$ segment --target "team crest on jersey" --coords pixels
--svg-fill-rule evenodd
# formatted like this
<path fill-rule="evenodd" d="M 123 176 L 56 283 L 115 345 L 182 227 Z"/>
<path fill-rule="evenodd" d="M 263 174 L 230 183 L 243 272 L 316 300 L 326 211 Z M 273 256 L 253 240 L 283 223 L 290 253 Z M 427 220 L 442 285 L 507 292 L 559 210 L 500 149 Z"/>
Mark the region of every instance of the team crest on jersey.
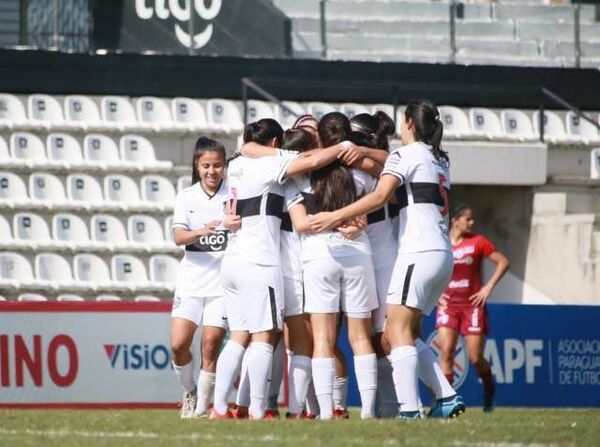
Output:
<path fill-rule="evenodd" d="M 454 381 L 452 387 L 458 389 L 463 384 L 466 379 L 468 374 L 469 364 L 468 355 L 465 342 L 463 337 L 459 335 L 457 342 L 454 358 L 453 369 Z M 439 358 L 441 347 L 437 339 L 438 332 L 436 329 L 430 336 L 427 341 L 427 343 L 433 351 L 435 355 Z"/>
<path fill-rule="evenodd" d="M 182 301 L 180 297 L 176 296 L 174 297 L 172 308 L 174 310 L 181 306 Z"/>
<path fill-rule="evenodd" d="M 472 256 L 468 256 L 465 260 L 465 264 L 469 266 L 473 264 L 474 260 Z"/>
<path fill-rule="evenodd" d="M 227 248 L 228 240 L 228 230 L 217 230 L 214 234 L 202 236 L 193 244 L 186 246 L 186 251 L 205 252 L 218 252 L 223 251 Z"/>

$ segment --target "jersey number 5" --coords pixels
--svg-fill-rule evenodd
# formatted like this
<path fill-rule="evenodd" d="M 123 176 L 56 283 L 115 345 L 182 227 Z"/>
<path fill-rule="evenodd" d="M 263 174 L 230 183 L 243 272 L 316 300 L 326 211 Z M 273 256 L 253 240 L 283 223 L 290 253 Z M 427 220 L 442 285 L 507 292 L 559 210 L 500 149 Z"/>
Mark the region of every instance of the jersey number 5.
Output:
<path fill-rule="evenodd" d="M 444 217 L 448 214 L 449 210 L 449 206 L 448 193 L 444 185 L 446 181 L 446 177 L 442 174 L 439 174 L 439 189 L 440 195 L 443 201 L 443 208 L 441 211 L 441 215 Z"/>

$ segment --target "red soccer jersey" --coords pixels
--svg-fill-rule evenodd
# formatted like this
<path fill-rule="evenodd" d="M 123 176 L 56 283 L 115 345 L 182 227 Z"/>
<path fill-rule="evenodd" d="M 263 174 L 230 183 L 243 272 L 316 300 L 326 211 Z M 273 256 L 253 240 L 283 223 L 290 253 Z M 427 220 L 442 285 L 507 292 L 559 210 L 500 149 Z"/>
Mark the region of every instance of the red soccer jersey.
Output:
<path fill-rule="evenodd" d="M 481 235 L 474 234 L 466 237 L 458 244 L 452 246 L 454 262 L 453 276 L 444 293 L 448 296 L 448 306 L 472 306 L 469 297 L 480 290 L 482 286 L 481 281 L 482 260 L 496 251 L 495 246 L 487 239 Z"/>

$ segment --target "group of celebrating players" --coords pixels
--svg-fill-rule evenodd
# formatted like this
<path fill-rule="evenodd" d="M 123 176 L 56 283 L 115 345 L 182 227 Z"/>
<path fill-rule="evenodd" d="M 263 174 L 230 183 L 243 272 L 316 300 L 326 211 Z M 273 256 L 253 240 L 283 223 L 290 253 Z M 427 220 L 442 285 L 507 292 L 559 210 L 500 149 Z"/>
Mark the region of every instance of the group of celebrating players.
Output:
<path fill-rule="evenodd" d="M 452 387 L 452 357 L 459 332 L 466 336 L 470 357 L 484 383 L 486 409 L 492 409 L 494 388 L 490 367 L 483 357 L 483 338 L 487 330 L 485 301 L 508 267 L 508 261 L 484 237 L 472 234 L 472 211 L 463 205 L 450 217 L 448 198 L 450 187 L 448 154 L 441 149 L 443 126 L 436 106 L 427 100 L 410 100 L 401 116 L 401 146 L 390 152 L 388 139 L 396 132 L 393 120 L 383 112 L 356 115 L 350 119 L 335 111 L 318 120 L 308 115 L 300 116 L 292 128 L 284 131 L 277 121 L 265 118 L 245 126 L 243 146 L 228 160 L 223 144 L 202 136 L 195 145 L 192 168 L 192 185 L 177 194 L 172 230 L 176 244 L 186 246 L 178 276 L 171 320 L 172 366 L 184 389 L 181 413 L 182 418 L 209 416 L 213 419 L 243 418 L 258 419 L 278 417 L 277 399 L 285 364 L 288 368 L 288 419 L 346 418 L 347 372 L 336 343 L 342 318 L 346 320 L 361 404 L 361 418 L 390 417 L 417 419 L 424 417 L 417 384 L 420 378 L 436 399 L 428 416 L 450 418 L 465 411 L 464 402 Z M 437 322 L 441 349 L 441 367 L 429 347 L 421 339 L 421 318 L 434 310 L 439 299 Z M 200 372 L 196 381 L 191 343 L 198 327 L 202 327 Z M 482 287 L 478 274 L 483 256 L 498 264 L 492 278 Z M 229 396 L 239 376 L 236 409 L 230 409 Z"/>

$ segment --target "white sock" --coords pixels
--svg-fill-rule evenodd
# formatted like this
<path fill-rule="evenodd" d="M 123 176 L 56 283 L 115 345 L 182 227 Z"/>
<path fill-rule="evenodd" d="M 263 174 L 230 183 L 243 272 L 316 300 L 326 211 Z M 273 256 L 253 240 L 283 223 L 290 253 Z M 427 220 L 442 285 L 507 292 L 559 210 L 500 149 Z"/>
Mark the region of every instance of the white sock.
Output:
<path fill-rule="evenodd" d="M 312 371 L 315 393 L 319 404 L 320 412 L 320 419 L 323 420 L 331 419 L 333 416 L 333 393 L 335 369 L 335 360 L 332 356 L 331 358 L 312 358 Z"/>
<path fill-rule="evenodd" d="M 429 347 L 420 339 L 416 339 L 415 343 L 418 354 L 418 371 L 420 379 L 432 390 L 437 400 L 438 399 L 453 396 L 456 392 L 447 380 Z"/>
<path fill-rule="evenodd" d="M 392 418 L 396 416 L 398 411 L 398 402 L 395 391 L 392 373 L 392 366 L 389 359 L 386 357 L 378 358 L 377 385 L 378 417 L 382 418 Z"/>
<path fill-rule="evenodd" d="M 293 355 L 290 360 L 289 375 L 289 394 L 288 413 L 295 414 L 301 413 L 307 398 L 307 393 L 311 377 L 312 361 L 310 357 L 297 355 Z"/>
<path fill-rule="evenodd" d="M 358 388 L 360 393 L 362 406 L 361 409 L 361 418 L 374 417 L 375 407 L 375 401 L 377 390 L 377 358 L 375 353 L 370 354 L 354 356 L 354 365 Z"/>
<path fill-rule="evenodd" d="M 401 411 L 418 411 L 418 381 L 417 376 L 418 360 L 417 349 L 413 346 L 401 346 L 392 350 L 390 358 L 393 369 L 393 378 L 397 396 Z"/>
<path fill-rule="evenodd" d="M 197 403 L 195 411 L 195 414 L 201 415 L 207 413 L 210 401 L 214 394 L 215 382 L 216 373 L 211 373 L 201 370 L 199 374 L 198 380 Z"/>
<path fill-rule="evenodd" d="M 214 399 L 214 408 L 217 413 L 224 414 L 228 411 L 228 398 L 234 381 L 238 375 L 245 348 L 239 344 L 230 340 L 226 344 L 219 356 L 216 368 L 215 388 Z"/>
<path fill-rule="evenodd" d="M 251 350 L 247 349 L 244 355 L 241 368 L 239 384 L 236 399 L 236 406 L 249 407 L 250 403 L 250 383 L 248 375 L 248 363 L 250 355 L 250 351 Z"/>
<path fill-rule="evenodd" d="M 250 382 L 250 393 L 251 397 L 249 409 L 249 414 L 255 419 L 263 419 L 266 406 L 266 397 L 269 387 L 269 383 L 273 357 L 273 348 L 270 344 L 261 342 L 252 342 L 250 345 L 250 351 L 248 363 L 248 375 Z"/>
<path fill-rule="evenodd" d="M 306 409 L 307 413 L 310 413 L 314 415 L 318 415 L 320 413 L 319 404 L 317 399 L 315 390 L 314 383 L 311 377 L 308 387 L 307 395 L 306 400 Z M 312 369 L 312 361 L 311 363 L 311 371 Z M 312 370 L 310 375 L 312 376 Z"/>
<path fill-rule="evenodd" d="M 285 350 L 285 344 L 282 336 L 281 337 L 273 352 L 273 358 L 271 374 L 271 381 L 269 386 L 267 404 L 267 409 L 275 411 L 278 410 L 279 402 L 279 393 L 281 388 L 281 384 L 283 380 L 284 364 L 286 355 Z"/>
<path fill-rule="evenodd" d="M 190 362 L 185 365 L 177 365 L 174 363 L 172 363 L 174 373 L 177 377 L 185 391 L 188 392 L 194 391 L 196 387 L 193 376 L 193 368 L 194 370 L 193 358 Z"/>
<path fill-rule="evenodd" d="M 334 408 L 339 409 L 346 409 L 348 390 L 348 377 L 337 377 L 337 375 L 334 379 L 333 392 L 333 400 Z"/>

